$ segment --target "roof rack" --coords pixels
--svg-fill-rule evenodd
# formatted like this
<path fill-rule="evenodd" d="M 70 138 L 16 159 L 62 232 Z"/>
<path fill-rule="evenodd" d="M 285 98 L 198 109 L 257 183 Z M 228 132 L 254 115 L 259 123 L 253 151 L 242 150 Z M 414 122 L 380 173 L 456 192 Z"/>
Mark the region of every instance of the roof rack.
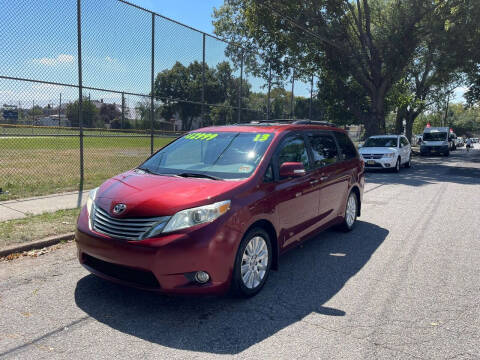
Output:
<path fill-rule="evenodd" d="M 298 121 L 294 121 L 293 124 L 297 124 L 297 125 L 301 124 L 306 125 L 320 125 L 333 127 L 337 127 L 336 125 L 330 122 L 325 121 L 307 120 L 296 120 Z"/>
<path fill-rule="evenodd" d="M 337 127 L 335 124 L 329 122 L 304 119 L 299 120 L 297 119 L 271 119 L 269 120 L 259 120 L 251 121 L 250 124 L 255 125 L 271 125 L 281 123 L 285 123 L 297 125 L 320 125 L 324 126 Z"/>

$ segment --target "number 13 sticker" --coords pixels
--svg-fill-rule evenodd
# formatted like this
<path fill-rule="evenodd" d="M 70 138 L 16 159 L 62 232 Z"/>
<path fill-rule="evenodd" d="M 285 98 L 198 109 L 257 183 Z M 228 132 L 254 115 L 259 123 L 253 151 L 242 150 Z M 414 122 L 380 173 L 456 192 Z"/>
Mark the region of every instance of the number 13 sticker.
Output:
<path fill-rule="evenodd" d="M 257 135 L 256 135 L 254 139 L 252 140 L 256 142 L 258 141 L 261 142 L 267 141 L 270 136 L 270 134 L 259 134 Z"/>

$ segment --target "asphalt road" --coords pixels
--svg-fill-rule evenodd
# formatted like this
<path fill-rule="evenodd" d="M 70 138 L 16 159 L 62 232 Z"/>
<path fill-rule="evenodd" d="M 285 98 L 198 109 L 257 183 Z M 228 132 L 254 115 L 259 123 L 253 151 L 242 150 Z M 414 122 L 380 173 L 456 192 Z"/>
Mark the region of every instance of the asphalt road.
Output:
<path fill-rule="evenodd" d="M 225 357 L 271 359 L 305 358 L 310 359 L 480 359 L 480 149 L 468 153 L 462 149 L 448 157 L 417 158 L 412 169 L 403 169 L 400 174 L 368 173 L 362 215 L 355 230 L 349 234 L 327 231 L 281 258 L 280 271 L 272 273 L 266 286 L 258 296 L 248 300 L 228 298 L 183 298 L 167 297 L 126 288 L 97 279 L 81 268 L 76 259 L 74 245 L 70 244 L 38 258 L 24 258 L 0 264 L 0 358 L 48 359 L 175 358 L 216 358 Z"/>

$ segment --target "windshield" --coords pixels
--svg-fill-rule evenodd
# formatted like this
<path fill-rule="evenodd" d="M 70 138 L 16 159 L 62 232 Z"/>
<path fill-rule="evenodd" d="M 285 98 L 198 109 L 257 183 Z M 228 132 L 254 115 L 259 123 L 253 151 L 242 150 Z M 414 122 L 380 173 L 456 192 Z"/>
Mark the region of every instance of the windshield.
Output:
<path fill-rule="evenodd" d="M 239 179 L 249 177 L 253 172 L 260 162 L 273 137 L 271 133 L 246 133 L 224 132 L 194 132 L 186 135 L 168 145 L 142 164 L 139 168 L 155 174 L 169 174 L 193 177 L 208 177 L 214 179 Z"/>
<path fill-rule="evenodd" d="M 446 141 L 447 137 L 447 133 L 445 132 L 431 132 L 429 133 L 424 133 L 423 136 L 423 140 L 426 141 Z"/>
<path fill-rule="evenodd" d="M 364 147 L 397 147 L 397 138 L 385 137 L 386 138 L 380 137 L 378 138 L 368 138 L 365 142 L 363 146 Z"/>

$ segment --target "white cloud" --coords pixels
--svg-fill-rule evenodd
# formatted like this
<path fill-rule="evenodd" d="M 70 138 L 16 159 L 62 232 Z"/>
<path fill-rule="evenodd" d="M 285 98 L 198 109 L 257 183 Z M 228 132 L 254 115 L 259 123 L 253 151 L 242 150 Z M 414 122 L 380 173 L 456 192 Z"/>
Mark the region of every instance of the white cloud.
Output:
<path fill-rule="evenodd" d="M 47 66 L 55 66 L 61 64 L 66 64 L 73 63 L 75 57 L 69 54 L 59 54 L 58 56 L 53 58 L 45 57 L 36 59 L 32 59 L 32 63 L 39 64 Z"/>

